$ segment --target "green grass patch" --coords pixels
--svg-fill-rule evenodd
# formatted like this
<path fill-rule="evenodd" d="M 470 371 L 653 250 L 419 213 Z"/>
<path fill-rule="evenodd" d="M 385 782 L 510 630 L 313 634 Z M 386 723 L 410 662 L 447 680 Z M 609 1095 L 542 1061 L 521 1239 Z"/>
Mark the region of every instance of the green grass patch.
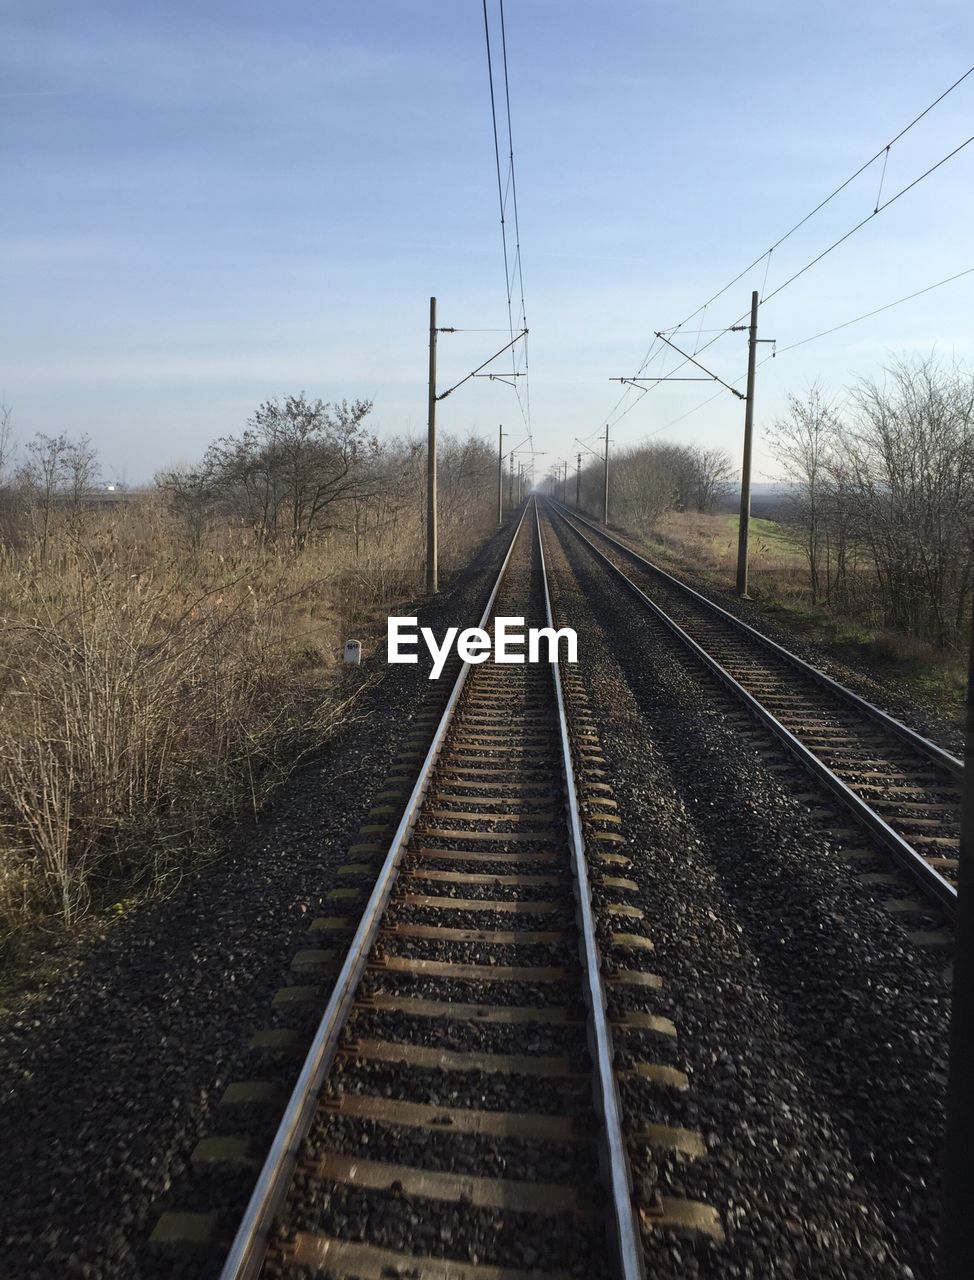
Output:
<path fill-rule="evenodd" d="M 759 540 L 781 554 L 798 559 L 802 559 L 802 551 L 789 529 L 774 521 L 752 516 L 750 522 L 750 541 L 753 547 L 755 540 Z M 727 525 L 734 539 L 738 538 L 740 519 L 738 514 L 726 516 Z"/>

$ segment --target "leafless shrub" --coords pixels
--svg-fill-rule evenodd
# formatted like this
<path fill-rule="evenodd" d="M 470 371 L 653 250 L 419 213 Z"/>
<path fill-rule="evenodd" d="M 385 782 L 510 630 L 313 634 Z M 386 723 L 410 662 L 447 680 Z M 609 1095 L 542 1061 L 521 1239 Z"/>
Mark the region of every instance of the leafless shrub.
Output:
<path fill-rule="evenodd" d="M 0 929 L 9 936 L 40 916 L 70 925 L 92 906 L 165 883 L 194 859 L 211 853 L 225 824 L 245 811 L 255 812 L 296 762 L 350 716 L 358 680 L 339 667 L 342 639 L 376 624 L 380 611 L 422 589 L 426 460 L 420 442 L 399 439 L 382 447 L 361 435 L 367 405 L 308 406 L 301 397 L 259 410 L 239 447 L 220 441 L 201 466 L 170 469 L 153 494 L 98 501 L 96 461 L 86 441 L 38 436 L 24 452 L 17 534 L 0 552 Z M 494 526 L 493 453 L 482 441 L 444 438 L 440 457 L 443 569 L 448 576 Z"/>
<path fill-rule="evenodd" d="M 948 648 L 966 635 L 974 557 L 974 373 L 963 366 L 915 356 L 897 358 L 886 366 L 882 380 L 862 379 L 851 388 L 847 416 L 842 419 L 816 386 L 802 399 L 790 398 L 788 416 L 775 424 L 770 440 L 792 483 L 793 519 L 808 558 L 811 596 L 840 608 L 871 612 L 879 624 Z"/>

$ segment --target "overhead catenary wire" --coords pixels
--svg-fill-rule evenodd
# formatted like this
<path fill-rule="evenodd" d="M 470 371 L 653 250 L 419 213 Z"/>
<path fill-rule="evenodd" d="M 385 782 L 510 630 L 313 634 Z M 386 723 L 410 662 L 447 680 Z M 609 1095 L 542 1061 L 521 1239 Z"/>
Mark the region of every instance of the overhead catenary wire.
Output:
<path fill-rule="evenodd" d="M 519 287 L 520 303 L 519 327 L 524 330 L 523 351 L 524 397 L 524 414 L 530 441 L 533 449 L 530 404 L 529 356 L 526 309 L 525 305 L 516 175 L 514 160 L 513 137 L 508 65 L 504 0 L 499 0 L 502 43 L 502 55 L 504 75 L 505 101 L 508 127 L 509 159 L 509 183 L 514 221 L 515 239 L 515 260 Z M 517 370 L 517 349 L 515 349 L 515 370 Z M 509 289 L 514 287 L 512 278 Z"/>
<path fill-rule="evenodd" d="M 495 87 L 494 58 L 487 0 L 483 0 L 483 13 L 499 211 L 500 217 L 506 298 L 511 342 L 513 384 L 521 415 L 530 438 L 532 437 L 528 369 L 527 330 L 514 151 L 505 19 L 503 0 L 499 0 L 501 44 L 501 60 L 503 71 L 503 101 L 506 114 L 507 150 L 507 172 L 505 177 L 502 172 L 500 131 L 498 121 L 498 91 Z M 514 230 L 513 255 L 508 244 L 507 204 L 510 196 Z M 516 325 L 514 313 L 514 283 L 518 284 L 520 308 Z M 515 346 L 516 334 L 523 337 L 523 368 L 520 354 Z M 523 399 L 516 380 L 521 376 L 524 380 L 524 394 Z"/>
<path fill-rule="evenodd" d="M 529 376 L 529 348 L 527 344 L 527 311 L 525 305 L 525 281 L 521 256 L 521 221 L 517 208 L 517 176 L 515 168 L 515 141 L 511 119 L 511 79 L 508 75 L 507 62 L 507 25 L 504 21 L 504 0 L 499 0 L 500 10 L 500 50 L 502 54 L 504 69 L 504 104 L 507 110 L 508 173 L 512 207 L 515 218 L 515 262 L 517 270 L 517 280 L 521 303 L 521 312 L 518 324 L 525 334 L 521 349 L 523 353 L 523 386 L 525 390 L 525 402 L 522 407 L 532 449 L 535 445 L 531 435 L 531 382 Z M 513 348 L 513 366 L 517 372 L 518 348 Z M 513 290 L 513 275 L 508 287 Z"/>
<path fill-rule="evenodd" d="M 697 315 L 701 313 L 701 323 L 708 307 L 767 258 L 761 293 L 762 305 L 779 294 L 878 215 L 973 142 L 974 136 L 968 138 L 881 204 L 881 199 L 890 149 L 938 105 L 974 73 L 972 65 L 928 104 L 877 151 L 747 266 L 678 323 L 662 331 L 667 334 L 679 330 Z M 874 206 L 869 214 L 769 293 L 765 293 L 772 254 L 879 159 L 883 159 L 883 170 Z M 609 424 L 620 421 L 640 400 L 632 401 L 620 414 L 619 409 L 631 396 L 632 388 L 627 386 L 609 413 Z M 745 312 L 702 346 L 698 346 L 700 330 L 694 348 L 694 354 L 699 355 L 719 340 L 722 334 L 747 318 Z M 642 376 L 653 351 L 652 343 L 635 376 Z M 668 377 L 683 367 L 684 361 L 673 366 L 664 377 Z"/>
<path fill-rule="evenodd" d="M 701 310 L 708 307 L 743 278 L 768 255 L 773 253 L 881 157 L 886 159 L 891 148 L 909 132 L 929 113 L 974 73 L 973 64 L 921 111 L 893 137 L 773 243 L 770 247 L 759 255 L 732 279 L 686 317 L 673 328 L 680 328 Z"/>
<path fill-rule="evenodd" d="M 974 273 L 974 267 L 970 267 L 895 300 L 826 329 L 783 346 L 777 346 L 775 351 L 770 353 L 757 363 L 759 368 L 769 361 L 799 347 L 818 340 L 938 289 Z M 676 417 L 646 434 L 649 438 L 678 424 L 722 397 L 723 391 L 718 391 Z M 630 408 L 636 408 L 637 400 Z M 737 382 L 744 381 L 742 376 Z M 644 392 L 651 388 L 643 388 Z"/>
<path fill-rule="evenodd" d="M 777 354 L 781 355 L 798 347 L 817 340 L 912 300 L 973 273 L 974 267 L 970 267 L 900 298 L 820 332 L 778 348 Z"/>
<path fill-rule="evenodd" d="M 519 217 L 517 195 L 517 186 L 514 159 L 507 50 L 505 17 L 503 0 L 499 0 L 501 27 L 506 113 L 507 111 L 509 154 L 509 185 L 514 219 L 515 239 L 515 256 L 520 296 L 520 313 L 521 327 L 526 327 L 526 316 L 520 241 Z"/>
<path fill-rule="evenodd" d="M 867 216 L 788 278 L 762 300 L 766 303 L 776 296 L 848 239 L 879 214 L 889 207 L 902 196 L 915 187 L 974 141 L 974 135 L 971 135 L 916 178 L 898 191 L 882 204 L 877 205 Z"/>
<path fill-rule="evenodd" d="M 971 144 L 974 143 L 974 135 L 970 135 L 964 142 L 959 144 L 881 204 L 877 204 L 873 210 L 836 240 L 761 299 L 761 304 L 765 305 L 816 265 L 868 223 Z M 699 354 L 720 339 L 720 331 L 716 336 L 698 350 Z M 670 371 L 670 375 L 683 366 L 688 360 L 684 360 Z M 739 324 L 743 316 L 733 324 Z M 722 332 L 730 332 L 730 326 Z"/>

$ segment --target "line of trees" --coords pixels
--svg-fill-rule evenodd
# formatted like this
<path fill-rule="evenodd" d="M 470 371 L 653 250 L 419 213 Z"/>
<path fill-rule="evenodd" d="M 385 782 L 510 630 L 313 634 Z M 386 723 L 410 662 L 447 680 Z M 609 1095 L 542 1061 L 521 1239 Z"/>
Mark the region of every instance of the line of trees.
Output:
<path fill-rule="evenodd" d="M 349 542 L 358 558 L 409 545 L 412 565 L 421 543 L 426 481 L 425 444 L 403 437 L 381 442 L 366 424 L 373 402 L 365 400 L 332 404 L 300 395 L 261 403 L 240 434 L 214 440 L 198 465 L 170 468 L 156 477 L 158 486 L 192 546 L 198 549 L 212 529 L 228 524 L 250 530 L 258 547 L 299 555 L 310 545 L 340 539 Z M 494 499 L 484 487 L 496 465 L 492 448 L 480 437 L 464 439 L 443 435 L 438 450 L 439 506 L 443 544 L 448 547 L 454 533 L 460 554 L 467 548 L 470 535 L 482 537 L 489 529 Z"/>
<path fill-rule="evenodd" d="M 816 384 L 803 396 L 789 396 L 787 411 L 768 432 L 771 449 L 789 480 L 787 519 L 805 554 L 810 599 L 838 610 L 869 616 L 885 625 L 946 648 L 965 640 L 974 572 L 974 370 L 960 363 L 914 356 L 891 360 L 878 379 L 862 378 L 851 387 L 841 407 Z"/>
<path fill-rule="evenodd" d="M 381 441 L 367 424 L 373 405 L 367 399 L 329 403 L 300 394 L 263 402 L 240 431 L 214 440 L 197 463 L 170 467 L 156 475 L 154 493 L 172 519 L 174 533 L 197 555 L 228 533 L 246 534 L 255 548 L 267 555 L 294 557 L 313 547 L 348 552 L 363 571 L 374 565 L 387 578 L 393 560 L 401 567 L 399 589 L 410 591 L 418 584 L 424 540 L 426 468 L 425 441 L 401 436 Z M 59 531 L 77 532 L 107 494 L 98 459 L 89 437 L 37 434 L 17 450 L 10 410 L 0 403 L 0 546 L 47 561 Z M 474 544 L 492 529 L 496 514 L 494 447 L 479 437 L 462 438 L 443 433 L 439 442 L 438 470 L 441 541 L 446 564 L 462 562 Z M 151 493 L 131 496 L 133 502 L 151 500 Z"/>
<path fill-rule="evenodd" d="M 652 532 L 665 512 L 672 511 L 713 512 L 729 491 L 735 471 L 729 455 L 723 450 L 660 442 L 647 443 L 620 448 L 610 456 L 610 520 L 635 531 Z M 604 471 L 602 462 L 591 459 L 583 469 L 581 475 L 581 506 L 592 514 L 600 513 L 602 508 Z M 570 475 L 568 481 L 568 499 L 574 501 L 575 477 Z"/>

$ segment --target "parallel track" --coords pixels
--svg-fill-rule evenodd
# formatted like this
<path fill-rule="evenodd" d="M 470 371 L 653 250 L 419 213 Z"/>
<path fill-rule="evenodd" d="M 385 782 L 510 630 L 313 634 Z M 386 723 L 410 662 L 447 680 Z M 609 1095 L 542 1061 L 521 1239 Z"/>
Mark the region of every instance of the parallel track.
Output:
<path fill-rule="evenodd" d="M 570 509 L 548 501 L 545 508 L 623 582 L 633 595 L 708 667 L 737 696 L 897 860 L 944 913 L 952 918 L 955 908 L 962 762 L 760 633 Z"/>
<path fill-rule="evenodd" d="M 639 1214 L 633 1200 L 613 1056 L 607 989 L 658 985 L 653 976 L 620 966 L 603 978 L 600 946 L 641 948 L 638 934 L 610 932 L 614 912 L 638 919 L 638 910 L 613 907 L 611 894 L 629 883 L 613 874 L 625 860 L 610 853 L 589 871 L 580 806 L 598 813 L 600 787 L 586 778 L 585 746 L 573 741 L 558 665 L 463 666 L 345 959 L 290 1102 L 222 1271 L 222 1280 L 316 1272 L 378 1278 L 391 1274 L 468 1280 L 536 1280 L 552 1274 L 643 1276 Z M 480 624 L 487 630 L 496 614 L 525 615 L 528 626 L 552 625 L 537 512 L 529 503 Z M 636 1013 L 625 1018 L 626 1030 L 653 1031 L 665 1021 Z M 469 1243 L 487 1223 L 489 1266 Z M 348 1222 L 380 1223 L 368 1240 Z M 459 1214 L 461 1239 L 453 1241 L 448 1216 Z M 562 1259 L 551 1266 L 555 1239 L 563 1240 Z M 705 1209 L 675 1206 L 675 1220 Z M 654 1206 L 665 1226 L 666 1207 Z"/>

